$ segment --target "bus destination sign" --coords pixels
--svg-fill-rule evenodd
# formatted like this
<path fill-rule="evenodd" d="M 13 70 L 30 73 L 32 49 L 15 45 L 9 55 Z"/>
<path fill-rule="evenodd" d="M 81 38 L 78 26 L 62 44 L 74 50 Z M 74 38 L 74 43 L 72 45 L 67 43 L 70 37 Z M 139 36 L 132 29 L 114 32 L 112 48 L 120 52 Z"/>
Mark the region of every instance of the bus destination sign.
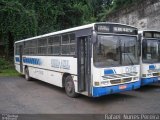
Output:
<path fill-rule="evenodd" d="M 153 36 L 155 38 L 160 38 L 160 33 L 154 33 Z"/>
<path fill-rule="evenodd" d="M 144 38 L 160 38 L 160 32 L 152 31 L 145 31 L 143 35 Z"/>
<path fill-rule="evenodd" d="M 133 29 L 132 28 L 122 27 L 113 27 L 113 31 L 116 32 L 123 32 L 132 33 L 133 31 Z"/>
<path fill-rule="evenodd" d="M 137 35 L 138 31 L 136 28 L 123 25 L 113 24 L 97 24 L 95 25 L 95 29 L 97 32 L 104 33 L 109 33 L 124 34 Z"/>
<path fill-rule="evenodd" d="M 110 27 L 106 25 L 98 25 L 97 27 L 97 31 L 99 32 L 103 32 L 106 33 L 104 32 L 109 33 L 110 31 Z"/>

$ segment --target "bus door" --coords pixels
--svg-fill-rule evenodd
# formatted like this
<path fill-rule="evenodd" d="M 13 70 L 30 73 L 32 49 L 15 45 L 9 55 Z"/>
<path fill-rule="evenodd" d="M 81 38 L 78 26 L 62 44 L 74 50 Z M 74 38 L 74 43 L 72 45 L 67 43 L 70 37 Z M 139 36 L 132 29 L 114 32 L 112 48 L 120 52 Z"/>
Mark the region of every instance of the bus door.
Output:
<path fill-rule="evenodd" d="M 91 41 L 90 36 L 86 36 L 84 37 L 79 37 L 77 40 L 77 52 L 78 68 L 77 66 L 78 70 L 78 92 L 83 92 L 87 91 L 90 96 L 90 92 L 91 76 L 91 54 L 90 50 L 91 52 L 91 48 L 90 46 L 91 42 L 89 41 Z"/>
<path fill-rule="evenodd" d="M 20 44 L 19 49 L 20 61 L 20 72 L 23 73 L 23 57 L 22 59 L 23 53 L 23 46 L 21 45 Z"/>

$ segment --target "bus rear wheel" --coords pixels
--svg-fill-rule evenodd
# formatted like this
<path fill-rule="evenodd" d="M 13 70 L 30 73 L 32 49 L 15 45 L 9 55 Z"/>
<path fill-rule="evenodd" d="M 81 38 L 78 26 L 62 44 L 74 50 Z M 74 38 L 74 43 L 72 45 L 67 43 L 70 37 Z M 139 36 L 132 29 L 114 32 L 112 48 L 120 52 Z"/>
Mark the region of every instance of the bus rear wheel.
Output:
<path fill-rule="evenodd" d="M 78 96 L 79 95 L 75 92 L 75 88 L 73 80 L 71 76 L 70 75 L 66 77 L 65 82 L 65 88 L 66 94 L 70 97 L 74 98 Z"/>
<path fill-rule="evenodd" d="M 28 68 L 25 68 L 25 79 L 28 81 L 32 80 L 31 79 L 30 75 L 29 77 L 29 72 Z"/>

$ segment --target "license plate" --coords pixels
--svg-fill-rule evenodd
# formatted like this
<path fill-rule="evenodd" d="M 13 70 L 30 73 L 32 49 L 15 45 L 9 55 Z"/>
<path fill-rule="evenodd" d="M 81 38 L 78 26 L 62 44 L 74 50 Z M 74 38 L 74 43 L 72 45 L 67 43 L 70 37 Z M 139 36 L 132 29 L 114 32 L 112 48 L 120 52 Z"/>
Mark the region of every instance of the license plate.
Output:
<path fill-rule="evenodd" d="M 126 85 L 123 85 L 119 86 L 119 88 L 120 90 L 125 89 L 128 87 Z"/>

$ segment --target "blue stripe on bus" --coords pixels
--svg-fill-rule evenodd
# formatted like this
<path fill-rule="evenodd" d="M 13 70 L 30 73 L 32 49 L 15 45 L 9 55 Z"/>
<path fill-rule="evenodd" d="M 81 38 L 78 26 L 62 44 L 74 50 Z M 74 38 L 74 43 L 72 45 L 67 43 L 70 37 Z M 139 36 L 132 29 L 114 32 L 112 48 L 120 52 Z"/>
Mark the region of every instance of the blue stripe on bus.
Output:
<path fill-rule="evenodd" d="M 149 65 L 149 70 L 154 70 L 155 69 L 155 65 Z"/>
<path fill-rule="evenodd" d="M 110 94 L 117 93 L 125 91 L 128 91 L 140 88 L 141 82 L 142 81 L 138 81 L 133 83 L 123 84 L 127 87 L 124 89 L 119 89 L 120 86 L 124 86 L 122 85 L 110 86 L 106 87 L 108 86 L 104 87 L 93 87 L 92 95 L 93 97 L 97 97 Z"/>
<path fill-rule="evenodd" d="M 19 57 L 15 57 L 15 61 L 18 62 L 20 62 L 20 58 Z"/>
<path fill-rule="evenodd" d="M 36 58 L 23 58 L 23 63 L 37 65 L 41 65 L 42 64 L 40 59 Z M 19 57 L 15 57 L 16 62 L 20 62 L 20 58 Z"/>
<path fill-rule="evenodd" d="M 143 78 L 142 77 L 141 82 L 142 87 L 143 85 L 147 85 L 158 82 L 158 77 L 153 77 L 151 78 Z"/>
<path fill-rule="evenodd" d="M 113 74 L 115 74 L 115 70 L 110 69 L 106 69 L 105 71 L 104 69 L 104 75 Z"/>

